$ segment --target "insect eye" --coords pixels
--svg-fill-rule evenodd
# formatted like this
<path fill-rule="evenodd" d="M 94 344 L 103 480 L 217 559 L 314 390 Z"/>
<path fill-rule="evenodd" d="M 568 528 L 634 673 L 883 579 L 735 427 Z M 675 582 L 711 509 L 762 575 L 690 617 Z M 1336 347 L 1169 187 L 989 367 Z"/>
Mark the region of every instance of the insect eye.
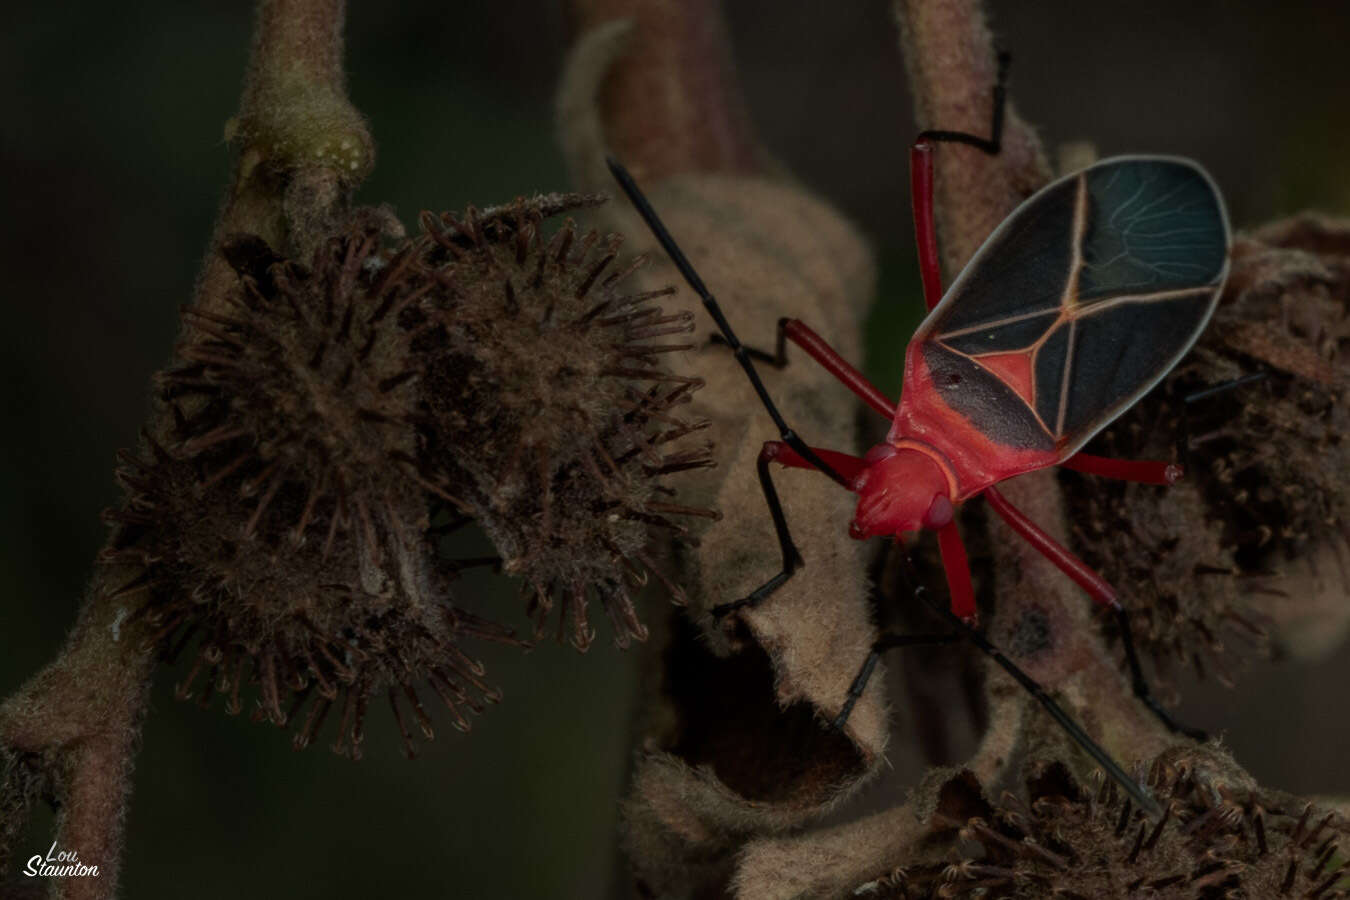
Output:
<path fill-rule="evenodd" d="M 950 524 L 954 517 L 954 509 L 950 501 L 946 496 L 939 494 L 933 500 L 923 520 L 923 526 L 930 528 L 940 528 Z"/>
<path fill-rule="evenodd" d="M 863 458 L 865 464 L 869 466 L 873 465 L 896 454 L 900 450 L 892 444 L 884 443 L 873 447 L 867 452 Z"/>

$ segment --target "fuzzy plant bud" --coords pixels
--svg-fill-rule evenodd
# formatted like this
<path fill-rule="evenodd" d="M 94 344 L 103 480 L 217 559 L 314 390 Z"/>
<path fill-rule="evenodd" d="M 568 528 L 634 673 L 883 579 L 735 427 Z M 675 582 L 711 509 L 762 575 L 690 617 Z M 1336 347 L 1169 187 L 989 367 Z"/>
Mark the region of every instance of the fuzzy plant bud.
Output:
<path fill-rule="evenodd" d="M 282 259 L 258 238 L 227 238 L 220 250 L 239 276 L 225 308 L 187 308 L 177 362 L 158 376 L 159 400 L 169 411 L 165 433 L 145 436 L 141 453 L 124 453 L 118 475 L 128 497 L 108 518 L 118 526 L 103 559 L 134 574 L 109 591 L 132 609 L 126 620 L 146 619 L 149 638 L 170 660 L 192 646 L 191 670 L 176 687 L 181 699 L 196 694 L 204 705 L 221 692 L 228 712 L 239 712 L 245 685 L 258 686 L 257 716 L 281 725 L 297 723 L 296 749 L 309 744 L 334 705 L 342 707 L 334 750 L 360 756 L 366 703 L 378 691 L 388 696 L 409 754 L 413 752 L 401 705 L 405 704 L 428 740 L 434 732 L 416 685 L 440 695 L 456 728 L 468 730 L 468 715 L 498 696 L 482 679 L 483 667 L 459 647 L 464 636 L 512 641 L 511 633 L 451 604 L 448 589 L 455 570 L 438 559 L 428 528 L 438 502 L 423 486 L 416 462 L 418 383 L 407 335 L 394 314 L 410 290 L 381 252 L 381 216 L 365 211 L 304 261 Z"/>
<path fill-rule="evenodd" d="M 678 503 L 670 476 L 713 465 L 710 444 L 685 439 L 707 428 L 708 422 L 680 413 L 703 380 L 663 368 L 662 358 L 692 348 L 693 315 L 685 311 L 667 314 L 654 302 L 673 291 L 637 292 L 627 279 L 645 263 L 643 256 L 619 265 L 620 237 L 580 231 L 570 218 L 548 236 L 544 219 L 579 206 L 595 204 L 597 198 L 555 195 L 457 216 L 424 214 L 415 263 L 426 295 L 403 315 L 417 357 L 425 406 L 421 458 L 433 488 L 477 520 L 503 557 L 503 571 L 522 578 L 529 612 L 539 632 L 556 609 L 557 633 L 584 651 L 594 637 L 587 606 L 598 600 L 621 647 L 648 634 L 633 608 L 633 593 L 654 573 L 678 603 L 683 591 L 665 579 L 651 553 L 652 533 L 683 538 L 691 518 L 716 518 L 717 512 Z"/>
<path fill-rule="evenodd" d="M 580 232 L 569 219 L 550 239 L 540 233 L 546 217 L 595 201 L 575 195 L 553 195 L 464 215 L 423 215 L 423 234 L 387 247 L 388 215 L 360 210 L 305 261 L 283 258 L 256 236 L 229 237 L 219 249 L 239 279 L 223 305 L 188 308 L 176 362 L 157 377 L 167 428 L 145 438 L 140 453 L 124 453 L 118 476 L 128 493 L 124 504 L 106 515 L 118 528 L 102 559 L 126 572 L 108 591 L 169 661 L 191 648 L 191 666 L 176 692 L 207 704 L 218 691 L 230 713 L 242 709 L 241 689 L 257 685 L 257 717 L 297 727 L 296 748 L 309 744 L 335 704 L 342 706 L 335 749 L 359 756 L 367 703 L 378 692 L 387 697 L 409 756 L 414 731 L 435 734 L 418 688 L 438 694 L 457 729 L 498 696 L 462 645 L 466 638 L 518 643 L 511 630 L 472 613 L 450 593 L 462 563 L 441 555 L 444 534 L 475 523 L 496 546 L 504 572 L 520 578 L 538 631 L 556 604 L 559 630 L 582 650 L 593 640 L 587 606 L 595 598 L 611 619 L 617 643 L 646 638 L 632 596 L 653 572 L 681 600 L 653 557 L 653 534 L 682 536 L 686 519 L 717 514 L 678 503 L 667 476 L 712 465 L 711 446 L 679 441 L 708 425 L 679 413 L 702 381 L 662 369 L 661 356 L 693 347 L 670 339 L 693 330 L 689 313 L 666 315 L 652 301 L 671 292 L 626 293 L 623 281 L 643 260 L 616 267 L 620 238 Z"/>

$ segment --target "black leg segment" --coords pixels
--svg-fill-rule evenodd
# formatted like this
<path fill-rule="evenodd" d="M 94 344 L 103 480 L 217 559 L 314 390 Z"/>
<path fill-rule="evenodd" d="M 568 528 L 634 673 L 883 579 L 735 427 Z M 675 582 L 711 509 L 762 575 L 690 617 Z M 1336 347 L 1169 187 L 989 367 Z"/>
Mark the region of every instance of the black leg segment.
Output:
<path fill-rule="evenodd" d="M 1267 376 L 1266 372 L 1252 373 L 1195 391 L 1182 398 L 1182 412 L 1178 429 L 1176 453 L 1177 459 L 1187 471 L 1191 468 L 1190 456 L 1192 439 L 1190 417 L 1191 410 L 1196 404 L 1204 402 L 1216 396 L 1258 381 L 1264 380 Z"/>
<path fill-rule="evenodd" d="M 863 693 L 882 654 L 891 649 L 919 646 L 929 646 L 955 643 L 964 639 L 963 634 L 955 633 L 916 635 L 904 635 L 884 633 L 876 641 L 850 686 L 840 711 L 832 723 L 832 728 L 836 730 L 842 729 L 856 703 Z"/>
<path fill-rule="evenodd" d="M 1000 51 L 997 57 L 998 66 L 992 101 L 992 118 L 989 138 L 982 137 L 964 132 L 937 130 L 927 130 L 920 133 L 915 141 L 963 143 L 977 148 L 990 155 L 997 155 L 1001 148 L 1001 141 L 1005 115 L 1007 76 L 1011 61 L 1011 55 L 1005 51 Z"/>
<path fill-rule="evenodd" d="M 781 440 L 817 469 L 845 488 L 850 488 L 849 482 L 820 458 L 787 424 L 768 393 L 755 368 L 749 351 L 737 338 L 715 299 L 625 168 L 611 156 L 606 162 L 621 187 L 692 290 L 698 295 L 745 372 L 761 402 L 779 430 Z"/>
<path fill-rule="evenodd" d="M 783 585 L 804 563 L 791 538 L 782 505 L 772 480 L 771 465 L 772 456 L 768 451 L 768 444 L 757 460 L 757 473 L 766 504 L 769 509 L 782 555 L 782 570 L 744 598 L 731 602 L 715 605 L 711 611 L 714 618 L 720 619 L 740 608 L 756 605 Z"/>
<path fill-rule="evenodd" d="M 1122 606 L 1116 606 L 1115 613 L 1118 625 L 1120 629 L 1128 666 L 1130 671 L 1133 692 L 1138 699 L 1145 704 L 1170 731 L 1177 732 L 1198 741 L 1206 741 L 1208 736 L 1203 730 L 1187 726 L 1174 719 L 1152 694 L 1143 672 L 1134 643 L 1127 609 Z"/>
<path fill-rule="evenodd" d="M 1130 778 L 1102 747 L 1095 742 L 1049 695 L 1042 687 L 996 647 L 980 632 L 955 615 L 944 605 L 933 600 L 916 576 L 912 561 L 904 555 L 902 570 L 914 596 L 950 624 L 1002 668 L 1030 693 L 1080 747 L 1099 764 L 1110 778 L 1116 782 L 1137 805 L 1155 817 L 1162 813 L 1154 800 L 1146 794 L 1137 782 Z"/>
<path fill-rule="evenodd" d="M 782 441 L 807 462 L 845 488 L 850 488 L 850 482 L 825 462 L 789 427 L 769 395 L 752 361 L 756 357 L 780 367 L 786 362 L 784 320 L 779 321 L 777 354 L 772 357 L 763 351 L 752 351 L 739 341 L 715 299 L 626 169 L 612 157 L 607 159 L 608 166 L 618 182 L 691 289 L 697 294 L 715 323 L 723 340 L 732 350 L 762 404 L 778 429 Z M 771 515 L 783 558 L 782 570 L 742 599 L 714 606 L 711 613 L 719 619 L 738 609 L 757 604 L 784 584 L 804 562 L 792 541 L 780 501 L 772 480 L 770 469 L 771 456 L 762 452 L 757 465 L 761 488 Z"/>
<path fill-rule="evenodd" d="M 771 352 L 749 346 L 745 347 L 746 353 L 753 359 L 779 369 L 785 368 L 787 364 L 786 349 L 787 340 L 786 331 L 786 325 L 789 319 L 782 316 L 777 323 L 775 351 Z M 729 346 L 725 338 L 718 334 L 713 334 L 710 339 L 711 343 Z"/>

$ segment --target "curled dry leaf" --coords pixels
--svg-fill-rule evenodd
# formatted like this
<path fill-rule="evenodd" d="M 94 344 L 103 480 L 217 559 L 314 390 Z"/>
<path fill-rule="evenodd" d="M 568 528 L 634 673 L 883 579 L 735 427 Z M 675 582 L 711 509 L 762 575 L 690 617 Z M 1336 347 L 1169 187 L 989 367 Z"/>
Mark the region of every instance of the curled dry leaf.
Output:
<path fill-rule="evenodd" d="M 1333 535 L 1306 554 L 1285 563 L 1279 577 L 1269 579 L 1269 586 L 1261 596 L 1261 607 L 1279 651 L 1303 662 L 1314 662 L 1328 658 L 1341 646 L 1350 628 L 1350 603 L 1346 602 L 1350 583 L 1346 573 L 1350 568 L 1350 543 L 1340 535 Z"/>
<path fill-rule="evenodd" d="M 938 863 L 945 846 L 932 835 L 947 833 L 972 816 L 987 814 L 988 807 L 979 792 L 981 782 L 999 777 L 1023 738 L 1026 717 L 1025 693 L 1013 685 L 999 685 L 993 690 L 989 725 L 978 749 L 962 770 L 936 767 L 930 770 L 904 803 L 848 823 L 798 835 L 760 837 L 748 843 L 741 854 L 732 884 L 737 896 L 746 900 L 781 900 L 799 897 L 833 897 L 849 895 L 878 874 L 924 862 Z"/>
<path fill-rule="evenodd" d="M 685 624 L 675 627 L 663 662 L 665 678 L 653 678 L 654 704 L 642 728 L 643 748 L 625 810 L 625 840 L 643 888 L 665 896 L 726 883 L 733 848 L 748 834 L 792 826 L 824 811 L 875 768 L 884 747 L 884 706 L 880 691 L 870 689 L 841 735 L 828 728 L 874 638 L 867 605 L 863 548 L 843 537 L 853 498 L 816 472 L 790 471 L 774 474 L 792 532 L 807 565 L 765 603 L 732 619 L 725 629 L 703 616 L 703 635 Z M 859 358 L 858 327 L 874 284 L 871 258 L 861 239 L 834 211 L 793 184 L 742 172 L 746 155 L 738 152 L 723 160 L 695 139 L 687 160 L 659 154 L 659 177 L 642 182 L 654 205 L 719 300 L 739 337 L 749 345 L 772 349 L 780 317 L 800 317 L 846 355 Z M 730 351 L 708 342 L 714 327 L 695 296 L 683 290 L 671 303 L 694 314 L 698 349 L 671 360 L 674 367 L 695 365 L 707 384 L 690 407 L 707 420 L 718 451 L 718 469 L 691 473 L 687 483 L 691 503 L 720 509 L 724 517 L 676 546 L 675 560 L 694 611 L 743 597 L 782 568 L 782 558 L 754 470 L 761 445 L 779 437 Z M 559 104 L 569 166 L 585 189 L 611 189 L 600 155 L 613 145 L 641 180 L 648 161 L 633 128 L 609 129 L 623 109 L 597 103 L 607 78 L 637 78 L 650 45 L 693 34 L 698 44 L 716 29 L 651 28 L 640 7 L 636 25 L 600 27 L 582 36 L 569 60 Z M 800 353 L 781 371 L 761 366 L 767 386 L 786 418 L 808 441 L 855 453 L 856 406 L 845 390 Z M 679 67 L 667 67 L 670 56 L 653 50 L 654 77 L 673 80 L 670 90 L 683 90 Z M 628 235 L 646 234 L 637 215 L 622 215 L 624 203 L 608 210 L 611 222 Z M 661 254 L 649 276 L 655 284 L 679 277 Z M 695 95 L 725 97 L 704 86 Z"/>
<path fill-rule="evenodd" d="M 766 602 L 734 619 L 729 647 L 713 622 L 712 642 L 736 661 L 724 666 L 693 642 L 675 646 L 713 671 L 729 670 L 726 678 L 704 681 L 705 691 L 664 696 L 673 705 L 672 729 L 652 737 L 653 746 L 675 750 L 674 760 L 660 753 L 639 764 L 638 790 L 653 790 L 648 779 L 666 774 L 663 792 L 689 797 L 711 776 L 717 783 L 710 795 L 726 802 L 700 804 L 705 827 L 716 833 L 779 828 L 820 813 L 877 764 L 884 746 L 885 710 L 881 691 L 871 690 L 854 710 L 843 735 L 827 730 L 873 640 L 866 593 L 864 547 L 846 539 L 842 527 L 852 512 L 852 497 L 815 472 L 789 471 L 774 476 L 794 538 L 807 564 Z M 652 186 L 652 197 L 674 233 L 691 236 L 685 249 L 726 306 L 747 343 L 771 347 L 778 316 L 792 316 L 823 324 L 827 339 L 846 354 L 858 344 L 845 310 L 861 308 L 856 293 L 868 285 L 866 253 L 831 211 L 797 190 L 760 179 L 681 175 Z M 701 610 L 742 597 L 780 570 L 783 561 L 754 471 L 762 442 L 778 437 L 730 353 L 717 345 L 700 350 L 697 367 L 709 383 L 694 408 L 709 419 L 719 451 L 719 470 L 689 479 L 696 501 L 722 510 L 725 518 L 699 533 L 699 546 L 678 548 L 677 557 L 693 605 Z M 767 385 L 788 420 L 803 434 L 818 435 L 836 448 L 854 452 L 855 408 L 839 387 L 800 355 L 783 372 L 766 372 Z M 740 697 L 741 708 L 757 714 L 712 717 L 706 708 L 730 694 Z M 760 795 L 737 775 L 748 772 L 771 792 Z M 695 775 L 679 761 L 693 757 L 709 768 Z M 722 731 L 689 739 L 698 721 Z"/>

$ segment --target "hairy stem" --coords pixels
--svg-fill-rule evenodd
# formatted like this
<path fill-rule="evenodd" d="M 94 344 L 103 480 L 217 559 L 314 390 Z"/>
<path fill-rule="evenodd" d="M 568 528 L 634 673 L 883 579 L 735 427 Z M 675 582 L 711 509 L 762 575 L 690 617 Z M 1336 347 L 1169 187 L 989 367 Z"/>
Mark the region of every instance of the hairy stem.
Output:
<path fill-rule="evenodd" d="M 112 896 L 118 878 L 125 804 L 129 793 L 134 749 L 145 707 L 153 653 L 144 643 L 143 631 L 120 625 L 127 612 L 106 588 L 111 582 L 108 570 L 100 570 L 94 577 L 77 623 L 58 657 L 0 705 L 0 743 L 11 752 L 38 755 L 61 804 L 55 839 L 59 850 L 74 851 L 85 864 L 99 866 L 99 877 L 53 879 L 53 898 L 94 898 Z M 0 791 L 18 790 L 19 784 L 5 784 Z"/>
<path fill-rule="evenodd" d="M 346 207 L 353 189 L 374 168 L 374 143 L 364 119 L 347 97 L 341 63 L 346 0 L 260 0 L 252 51 L 239 111 L 226 124 L 225 135 L 236 151 L 235 166 L 197 288 L 197 302 L 207 304 L 234 285 L 237 275 L 214 250 L 226 236 L 238 233 L 258 234 L 276 251 L 304 259 L 335 217 Z"/>
<path fill-rule="evenodd" d="M 990 632 L 1007 643 L 1028 613 L 1048 623 L 1051 635 L 1033 655 L 1018 662 L 1051 692 L 1075 686 L 1074 696 L 1064 698 L 1080 711 L 1091 708 L 1093 719 L 1087 726 L 1113 752 L 1134 759 L 1156 754 L 1167 741 L 1161 727 L 1136 704 L 1090 619 L 1088 599 L 1048 561 L 993 516 L 990 527 L 999 579 L 999 612 Z M 979 0 L 897 0 L 895 8 L 920 127 L 985 134 L 990 130 L 997 55 Z M 936 156 L 936 209 L 942 258 L 949 273 L 959 271 L 989 234 L 1027 195 L 1049 180 L 1051 173 L 1037 136 L 1008 105 L 1001 149 L 996 156 L 962 144 L 943 144 Z M 1061 542 L 1067 534 L 1062 495 L 1052 472 L 1039 472 L 1009 481 L 1000 487 L 1010 501 Z M 990 691 L 998 690 L 999 676 L 990 680 Z"/>
<path fill-rule="evenodd" d="M 997 71 L 995 48 L 980 3 L 975 0 L 896 0 L 894 10 L 900 29 L 901 44 L 913 95 L 918 129 L 934 128 L 988 136 L 991 122 L 993 89 Z M 989 233 L 1027 194 L 1047 181 L 1051 174 L 1037 136 L 1008 103 L 1000 153 L 993 157 L 974 147 L 945 143 L 936 156 L 935 206 L 943 261 L 950 275 L 960 270 Z"/>
<path fill-rule="evenodd" d="M 341 65 L 344 0 L 260 0 L 252 53 L 239 112 L 226 126 L 226 136 L 237 148 L 235 167 L 196 290 L 198 304 L 209 309 L 236 285 L 237 277 L 215 250 L 225 236 L 241 232 L 259 235 L 275 248 L 294 254 L 308 252 L 328 224 L 346 208 L 352 188 L 372 169 L 374 146 L 364 120 L 347 99 Z M 139 598 L 116 591 L 141 575 L 135 568 L 103 566 L 96 571 L 78 619 L 58 657 L 0 705 L 0 746 L 6 756 L 37 760 L 43 781 L 61 805 L 55 838 L 58 849 L 77 853 L 82 863 L 99 868 L 99 877 L 53 878 L 51 897 L 94 900 L 115 895 L 133 756 L 143 718 L 156 647 L 146 638 L 160 622 L 123 623 Z M 11 765 L 0 788 L 0 809 L 25 815 L 34 793 L 27 768 Z M 157 410 L 150 431 L 160 434 L 167 426 L 167 411 Z M 18 834 L 17 824 L 6 821 L 5 836 Z"/>
<path fill-rule="evenodd" d="M 630 164 L 637 176 L 647 183 L 686 171 L 751 173 L 759 169 L 758 147 L 735 74 L 726 27 L 717 0 L 637 2 L 630 0 L 577 0 L 569 9 L 578 34 L 623 19 L 626 23 L 627 39 L 623 54 L 614 61 L 598 90 L 598 109 L 610 149 Z M 608 186 L 608 178 L 601 173 L 601 183 Z"/>

